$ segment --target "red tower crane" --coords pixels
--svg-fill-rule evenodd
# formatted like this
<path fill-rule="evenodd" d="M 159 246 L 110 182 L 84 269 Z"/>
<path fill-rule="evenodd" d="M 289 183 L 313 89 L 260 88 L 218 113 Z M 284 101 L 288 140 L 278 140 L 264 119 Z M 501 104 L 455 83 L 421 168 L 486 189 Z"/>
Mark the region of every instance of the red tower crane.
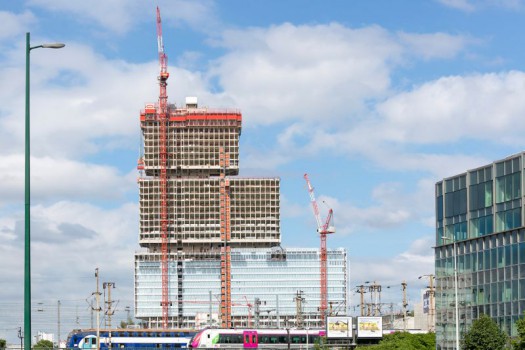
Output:
<path fill-rule="evenodd" d="M 313 187 L 309 181 L 308 174 L 304 174 L 304 179 L 306 180 L 312 206 L 317 225 L 317 231 L 319 232 L 321 241 L 320 248 L 320 252 L 321 256 L 320 261 L 320 293 L 321 299 L 320 312 L 321 326 L 323 327 L 325 323 L 326 312 L 327 308 L 327 264 L 326 241 L 327 234 L 335 233 L 335 228 L 333 225 L 333 211 L 330 207 L 324 223 L 322 222 Z"/>
<path fill-rule="evenodd" d="M 221 328 L 231 328 L 232 323 L 231 314 L 232 310 L 231 287 L 231 251 L 230 242 L 231 238 L 230 195 L 230 183 L 228 178 L 226 178 L 226 171 L 230 164 L 229 159 L 229 153 L 225 152 L 224 147 L 220 147 L 219 161 L 220 165 L 220 231 L 221 239 L 223 244 L 221 248 L 221 304 L 220 308 L 221 320 Z"/>
<path fill-rule="evenodd" d="M 162 37 L 162 28 L 160 11 L 157 6 L 157 34 L 159 61 L 160 71 L 158 79 L 160 89 L 158 106 L 156 118 L 159 124 L 159 146 L 160 170 L 159 174 L 160 194 L 160 225 L 161 247 L 161 264 L 162 296 L 161 302 L 162 312 L 162 325 L 164 329 L 168 328 L 169 307 L 168 272 L 168 209 L 167 188 L 168 184 L 167 163 L 168 159 L 167 144 L 167 132 L 169 117 L 169 113 L 167 101 L 167 81 L 169 74 L 167 71 L 167 57 L 164 51 L 164 47 Z"/>

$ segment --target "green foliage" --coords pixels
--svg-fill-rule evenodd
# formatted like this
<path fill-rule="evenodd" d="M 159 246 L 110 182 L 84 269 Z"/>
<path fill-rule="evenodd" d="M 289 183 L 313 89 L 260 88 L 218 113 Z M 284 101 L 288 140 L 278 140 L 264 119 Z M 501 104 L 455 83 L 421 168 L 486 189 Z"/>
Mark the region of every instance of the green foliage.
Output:
<path fill-rule="evenodd" d="M 516 321 L 516 325 L 518 336 L 517 338 L 513 340 L 512 344 L 512 348 L 515 350 L 525 350 L 525 318 L 523 317 Z"/>
<path fill-rule="evenodd" d="M 41 350 L 53 349 L 54 348 L 54 344 L 51 341 L 47 340 L 40 340 L 40 341 L 36 343 L 33 347 L 34 350 L 40 349 Z"/>
<path fill-rule="evenodd" d="M 326 337 L 319 337 L 315 340 L 314 345 L 314 349 L 316 350 L 320 350 L 329 349 L 327 345 L 326 344 Z"/>
<path fill-rule="evenodd" d="M 6 345 L 6 343 L 7 343 L 5 339 L 1 339 L 0 337 L 0 349 L 5 349 Z"/>
<path fill-rule="evenodd" d="M 367 350 L 434 350 L 436 347 L 436 342 L 435 333 L 417 334 L 413 334 L 406 332 L 396 332 L 392 334 L 385 335 L 378 345 L 366 347 Z"/>
<path fill-rule="evenodd" d="M 462 348 L 464 350 L 500 350 L 504 349 L 507 341 L 507 335 L 502 331 L 501 331 L 496 322 L 486 315 L 481 315 L 481 317 L 474 321 L 469 331 L 464 336 Z"/>

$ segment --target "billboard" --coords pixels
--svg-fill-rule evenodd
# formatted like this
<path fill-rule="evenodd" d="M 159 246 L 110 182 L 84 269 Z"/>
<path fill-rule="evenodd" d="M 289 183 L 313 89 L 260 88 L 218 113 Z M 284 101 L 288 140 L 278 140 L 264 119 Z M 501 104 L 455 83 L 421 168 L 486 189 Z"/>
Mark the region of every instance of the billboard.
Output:
<path fill-rule="evenodd" d="M 382 338 L 382 317 L 357 317 L 357 338 Z"/>
<path fill-rule="evenodd" d="M 344 316 L 342 317 L 328 316 L 327 319 L 327 338 L 352 338 L 352 317 L 348 317 Z"/>

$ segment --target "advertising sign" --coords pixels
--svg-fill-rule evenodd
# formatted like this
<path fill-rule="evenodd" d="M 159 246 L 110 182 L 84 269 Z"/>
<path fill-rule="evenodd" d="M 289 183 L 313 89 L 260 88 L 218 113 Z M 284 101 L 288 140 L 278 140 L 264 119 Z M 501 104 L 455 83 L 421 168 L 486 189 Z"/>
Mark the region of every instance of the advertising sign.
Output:
<path fill-rule="evenodd" d="M 358 338 L 382 338 L 382 317 L 357 317 L 357 334 Z"/>
<path fill-rule="evenodd" d="M 327 319 L 327 338 L 352 338 L 352 317 L 342 317 L 329 316 Z"/>

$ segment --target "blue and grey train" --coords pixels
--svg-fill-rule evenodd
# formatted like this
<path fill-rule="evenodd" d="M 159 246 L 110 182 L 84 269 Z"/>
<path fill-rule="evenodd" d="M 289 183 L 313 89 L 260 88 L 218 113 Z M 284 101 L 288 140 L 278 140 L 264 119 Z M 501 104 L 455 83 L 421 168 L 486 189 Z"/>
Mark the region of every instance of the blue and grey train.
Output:
<path fill-rule="evenodd" d="M 192 338 L 198 331 L 187 329 L 171 329 L 167 330 L 153 329 L 101 329 L 99 334 L 100 340 L 100 349 L 108 349 L 112 348 L 119 349 L 140 349 L 155 348 L 170 349 L 189 348 L 189 344 Z M 97 349 L 97 329 L 76 329 L 69 333 L 66 346 L 69 349 Z"/>

